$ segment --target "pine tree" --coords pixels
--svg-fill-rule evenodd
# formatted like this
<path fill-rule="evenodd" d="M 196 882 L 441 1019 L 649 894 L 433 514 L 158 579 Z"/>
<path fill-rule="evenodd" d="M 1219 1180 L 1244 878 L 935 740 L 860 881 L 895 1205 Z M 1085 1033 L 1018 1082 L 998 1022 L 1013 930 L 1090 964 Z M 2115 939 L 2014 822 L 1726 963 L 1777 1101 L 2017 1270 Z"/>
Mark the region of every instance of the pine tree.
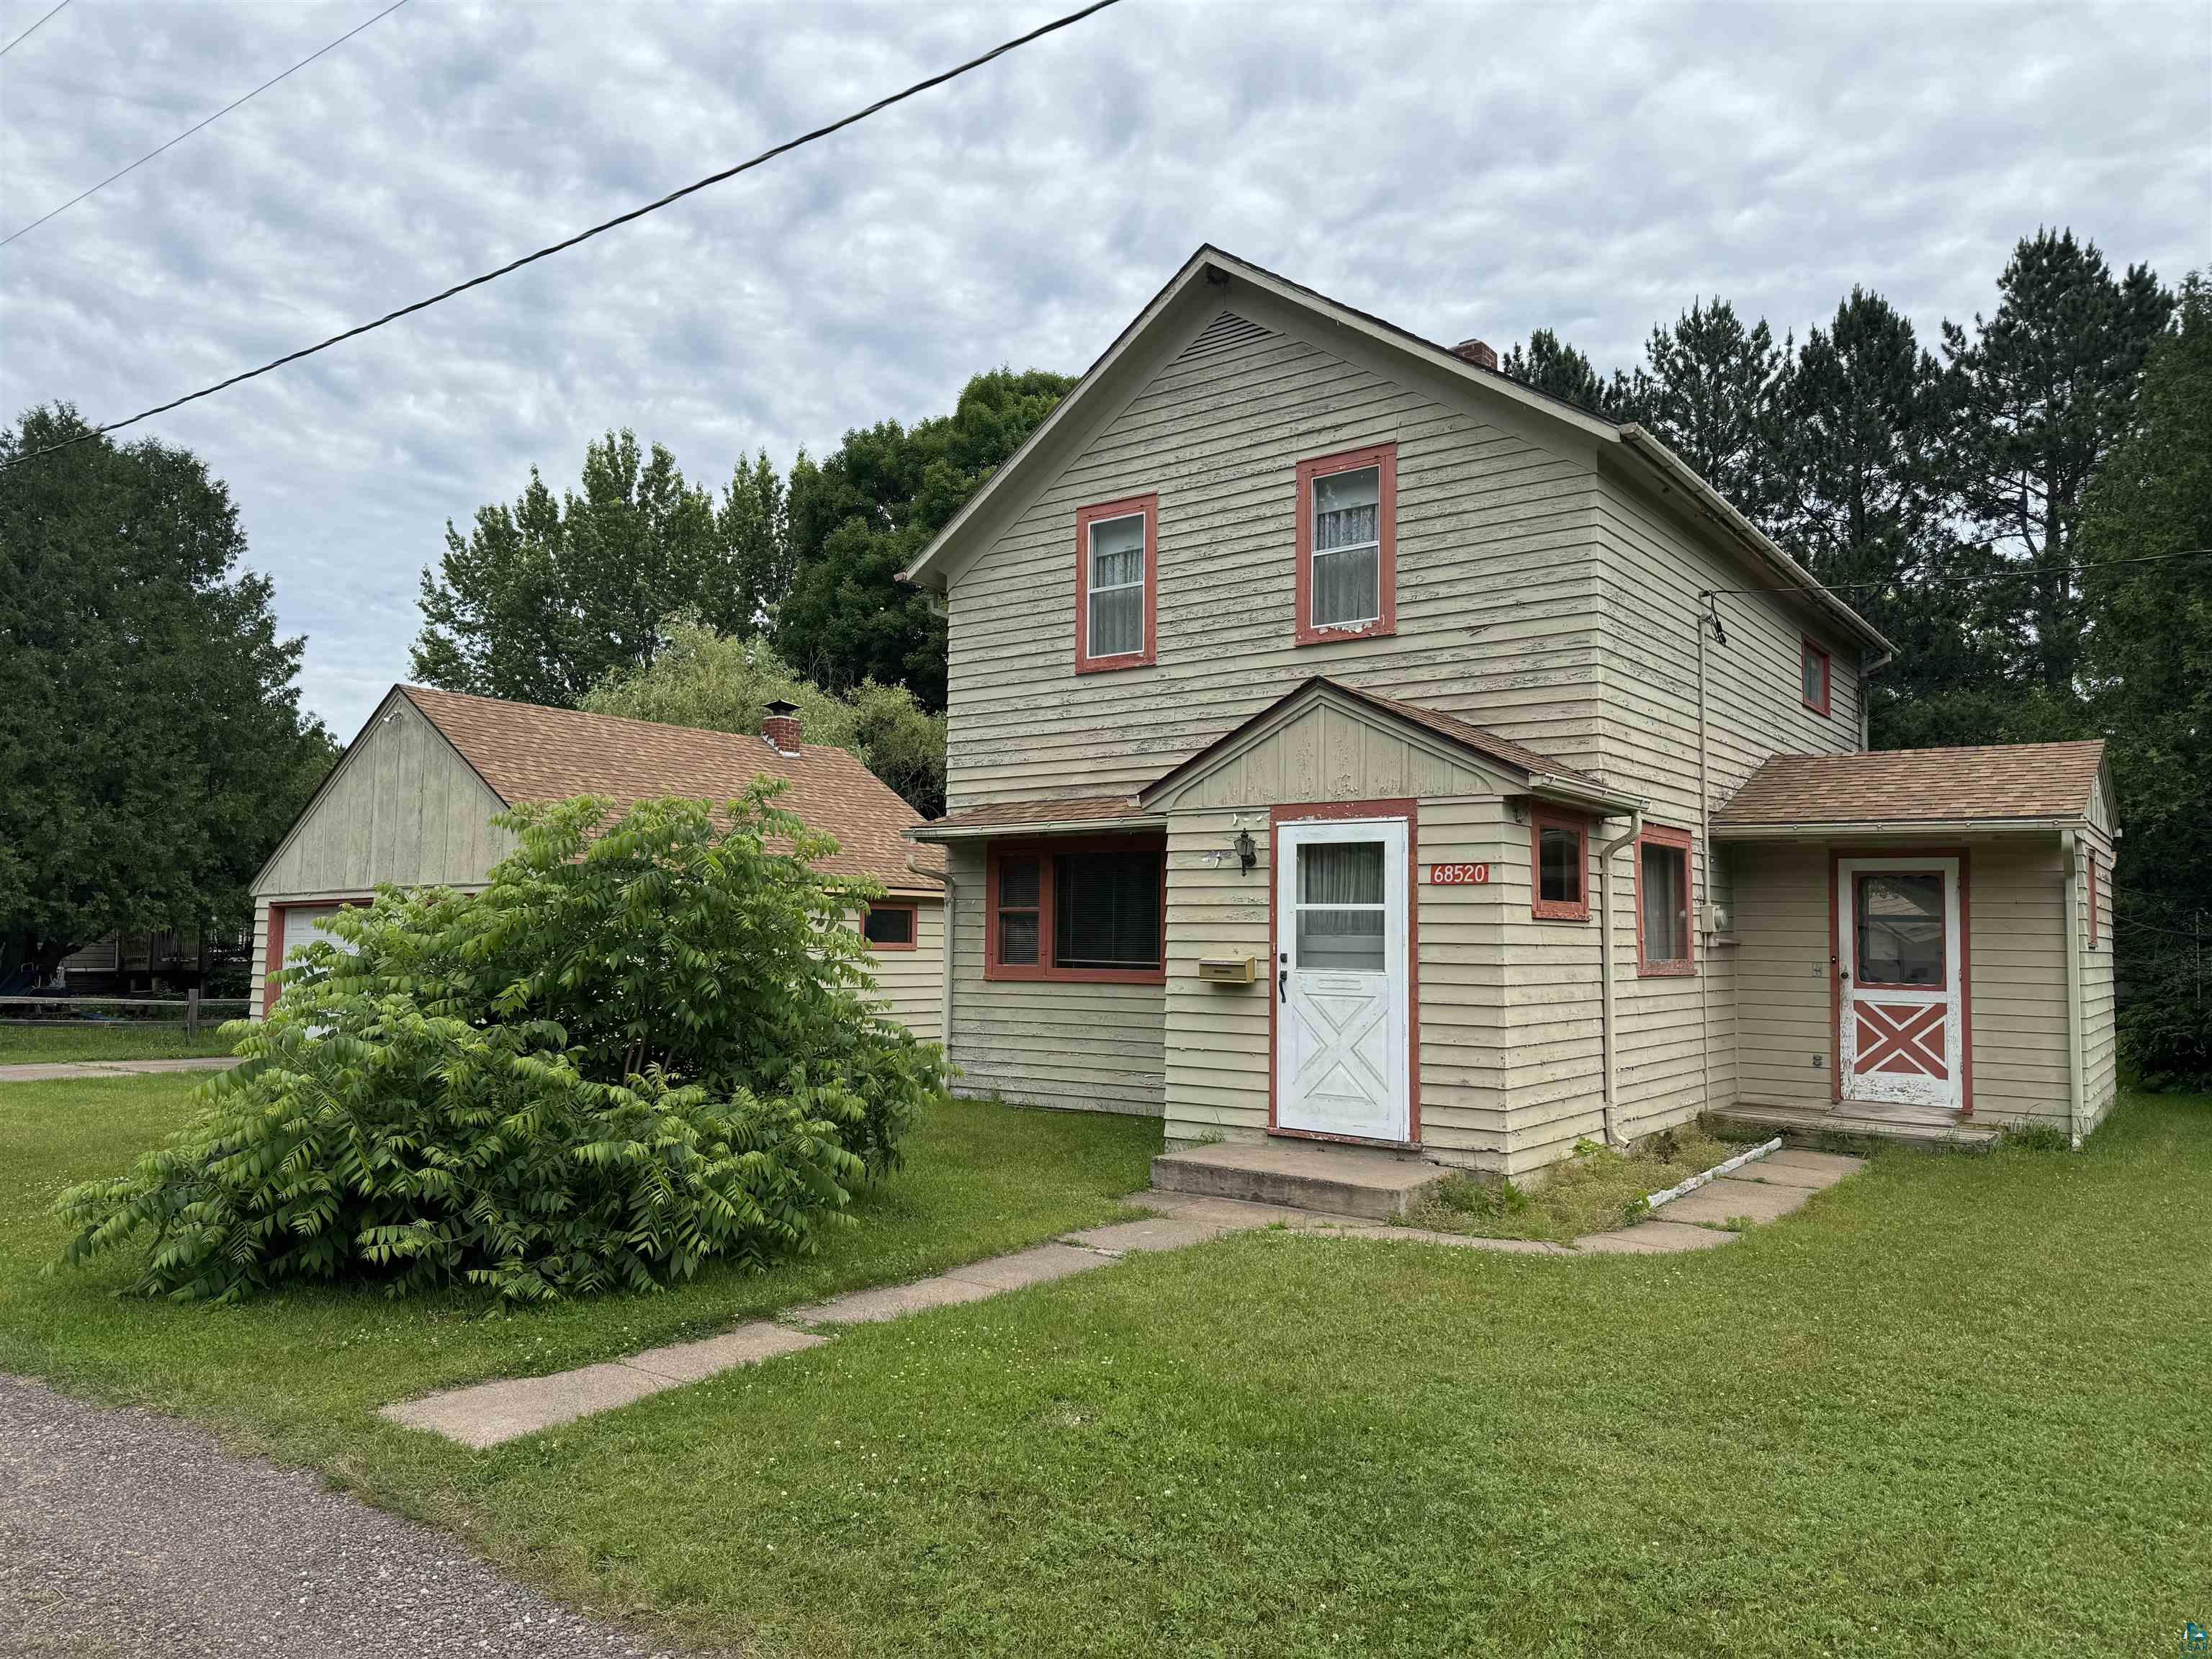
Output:
<path fill-rule="evenodd" d="M 2077 242 L 2070 229 L 2021 240 L 2000 280 L 2001 301 L 1992 318 L 1975 317 L 1972 332 L 1948 321 L 1942 326 L 1954 403 L 1953 482 L 1962 513 L 2008 559 L 2023 568 L 2021 580 L 1992 583 L 1987 590 L 2002 611 L 1991 623 L 2015 637 L 2017 672 L 2060 704 L 2077 699 L 2085 616 L 2080 582 L 2071 571 L 2083 495 L 2102 460 L 2127 426 L 2146 355 L 2171 318 L 2173 299 L 2146 266 L 2132 267 L 2117 281 L 2094 242 Z"/>
<path fill-rule="evenodd" d="M 1764 319 L 1746 329 L 1728 301 L 1695 301 L 1671 328 L 1656 326 L 1647 343 L 1647 364 L 1631 374 L 1616 373 L 1607 399 L 1616 417 L 1645 425 L 1746 516 L 1764 523 L 1776 495 L 1773 422 L 1776 390 L 1788 355 L 1788 342 L 1778 348 Z"/>
<path fill-rule="evenodd" d="M 1559 338 L 1551 329 L 1533 331 L 1525 347 L 1514 345 L 1501 363 L 1502 373 L 1534 388 L 1604 417 L 1608 413 L 1609 386 L 1582 351 Z"/>

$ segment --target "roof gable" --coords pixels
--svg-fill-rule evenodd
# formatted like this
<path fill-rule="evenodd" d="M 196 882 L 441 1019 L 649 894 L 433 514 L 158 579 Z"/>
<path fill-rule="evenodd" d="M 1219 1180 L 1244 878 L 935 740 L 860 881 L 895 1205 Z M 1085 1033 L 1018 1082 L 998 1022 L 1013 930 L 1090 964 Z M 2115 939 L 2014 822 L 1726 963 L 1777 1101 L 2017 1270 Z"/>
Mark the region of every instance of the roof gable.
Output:
<path fill-rule="evenodd" d="M 1633 804 L 1598 781 L 1452 716 L 1370 693 L 1316 676 L 1200 750 L 1139 793 L 1136 800 L 1148 812 L 1198 806 L 1240 806 L 1333 799 L 1535 793 L 1604 810 Z M 1386 742 L 1380 748 L 1361 733 L 1379 734 Z"/>
<path fill-rule="evenodd" d="M 1735 550 L 1829 617 L 1863 647 L 1890 650 L 1884 637 L 1762 533 L 1646 430 L 1632 425 L 1625 428 L 1457 356 L 1448 349 L 1206 245 L 1202 246 L 1093 363 L 1052 413 L 967 501 L 903 573 L 901 580 L 943 590 L 1081 453 L 1086 441 L 1137 396 L 1156 369 L 1200 348 L 1232 315 L 1260 327 L 1271 310 L 1329 331 L 1349 345 L 1389 356 L 1401 374 L 1415 374 L 1482 406 L 1486 416 L 1542 426 L 1579 444 L 1609 447 L 1632 468 L 1692 497 Z"/>

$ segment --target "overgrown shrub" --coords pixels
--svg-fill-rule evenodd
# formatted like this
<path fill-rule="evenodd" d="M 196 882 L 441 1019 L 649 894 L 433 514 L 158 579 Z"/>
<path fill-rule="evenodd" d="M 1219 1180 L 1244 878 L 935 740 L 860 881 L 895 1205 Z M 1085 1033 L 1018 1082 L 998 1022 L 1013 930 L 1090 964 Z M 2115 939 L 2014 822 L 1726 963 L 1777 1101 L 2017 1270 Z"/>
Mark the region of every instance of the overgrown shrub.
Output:
<path fill-rule="evenodd" d="M 397 1292 L 468 1281 L 520 1300 L 652 1286 L 722 1258 L 752 1266 L 811 1248 L 870 1171 L 890 1169 L 914 1110 L 944 1091 L 944 1059 L 874 1012 L 868 951 L 844 917 L 875 890 L 813 867 L 835 845 L 774 807 L 765 784 L 716 817 L 705 801 L 642 802 L 611 826 L 605 804 L 586 799 L 507 814 L 520 842 L 479 893 L 385 891 L 331 924 L 345 948 L 318 941 L 282 973 L 283 994 L 265 1023 L 233 1026 L 244 1062 L 201 1086 L 202 1115 L 126 1176 L 70 1189 L 58 1206 L 75 1228 L 67 1260 L 143 1244 L 141 1291 L 218 1300 L 296 1280 L 375 1279 Z"/>
<path fill-rule="evenodd" d="M 2118 1036 L 2121 1057 L 2131 1075 L 2149 1088 L 2212 1091 L 2212 998 L 2204 997 L 2191 970 L 2171 971 L 2137 986 L 2118 1015 Z"/>

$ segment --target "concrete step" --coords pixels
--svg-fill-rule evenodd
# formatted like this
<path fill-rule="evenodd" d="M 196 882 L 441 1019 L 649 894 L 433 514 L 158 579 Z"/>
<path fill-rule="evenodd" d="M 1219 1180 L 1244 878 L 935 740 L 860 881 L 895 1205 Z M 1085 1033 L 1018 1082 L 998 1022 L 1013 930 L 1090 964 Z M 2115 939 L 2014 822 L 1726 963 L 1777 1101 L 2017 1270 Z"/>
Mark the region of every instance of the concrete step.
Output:
<path fill-rule="evenodd" d="M 1152 1162 L 1152 1185 L 1158 1189 L 1376 1220 L 1389 1220 L 1406 1214 L 1423 1192 L 1449 1174 L 1442 1166 L 1384 1151 L 1282 1139 L 1263 1141 L 1224 1141 L 1163 1154 Z"/>
<path fill-rule="evenodd" d="M 1788 1146 L 1811 1146 L 1826 1139 L 1923 1146 L 1951 1146 L 1981 1148 L 1995 1145 L 2002 1131 L 1948 1115 L 1938 1117 L 1837 1109 L 1767 1106 L 1741 1103 L 1711 1114 L 1717 1128 L 1783 1135 Z"/>

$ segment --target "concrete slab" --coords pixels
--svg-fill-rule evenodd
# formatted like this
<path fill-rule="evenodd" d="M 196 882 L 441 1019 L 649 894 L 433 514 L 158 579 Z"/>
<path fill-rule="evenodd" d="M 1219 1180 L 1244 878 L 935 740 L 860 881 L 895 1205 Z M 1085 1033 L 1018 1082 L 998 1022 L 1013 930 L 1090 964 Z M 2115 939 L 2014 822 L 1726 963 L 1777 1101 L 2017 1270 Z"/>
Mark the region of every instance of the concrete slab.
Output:
<path fill-rule="evenodd" d="M 0 1082 L 15 1081 L 27 1082 L 64 1080 L 138 1073 L 156 1073 L 227 1069 L 239 1063 L 234 1056 L 160 1060 L 30 1062 L 0 1066 Z"/>
<path fill-rule="evenodd" d="M 1668 1221 L 1654 1221 L 1607 1233 L 1583 1237 L 1575 1242 L 1576 1253 L 1657 1255 L 1684 1253 L 1711 1249 L 1734 1242 L 1737 1234 Z"/>
<path fill-rule="evenodd" d="M 1775 1164 L 1771 1158 L 1735 1171 L 1733 1178 L 1780 1186 L 1800 1188 L 1810 1190 L 1822 1190 L 1845 1179 L 1850 1172 L 1809 1169 L 1796 1165 Z"/>
<path fill-rule="evenodd" d="M 935 1308 L 983 1299 L 998 1293 L 997 1289 L 967 1279 L 940 1276 L 906 1285 L 891 1285 L 848 1293 L 823 1303 L 793 1310 L 788 1317 L 796 1323 L 839 1325 L 884 1322 Z"/>
<path fill-rule="evenodd" d="M 380 1414 L 391 1421 L 441 1435 L 471 1447 L 483 1449 L 634 1401 L 674 1385 L 668 1380 L 619 1363 L 606 1363 L 547 1376 L 491 1382 L 450 1391 L 383 1408 Z"/>
<path fill-rule="evenodd" d="M 633 1355 L 618 1363 L 674 1383 L 696 1382 L 730 1369 L 819 1345 L 828 1339 L 769 1321 L 757 1321 L 709 1339 L 659 1347 Z"/>
<path fill-rule="evenodd" d="M 1850 1155 L 1784 1146 L 1759 1162 L 1754 1168 L 1792 1168 L 1808 1171 L 1832 1173 L 1839 1178 L 1865 1169 L 1867 1158 Z"/>
<path fill-rule="evenodd" d="M 1047 1282 L 1110 1264 L 1112 1259 L 1092 1249 L 1081 1249 L 1067 1243 L 1055 1243 L 954 1268 L 945 1276 L 987 1288 L 994 1293 Z M 1131 1225 L 1158 1224 L 1154 1223 L 1137 1223 Z"/>
<path fill-rule="evenodd" d="M 1404 1214 L 1423 1190 L 1444 1178 L 1448 1170 L 1419 1158 L 1382 1150 L 1275 1139 L 1212 1143 L 1162 1155 L 1152 1162 L 1152 1185 L 1165 1190 L 1385 1220 Z"/>
<path fill-rule="evenodd" d="M 1542 1255 L 1559 1255 L 1571 1254 L 1565 1247 L 1546 1241 L 1485 1237 L 1385 1224 L 1353 1224 L 1330 1231 L 1328 1236 L 1358 1237 L 1389 1242 L 1407 1242 L 1495 1253 Z"/>
<path fill-rule="evenodd" d="M 1758 1224 L 1774 1220 L 1796 1209 L 1812 1194 L 1808 1188 L 1728 1177 L 1720 1179 L 1660 1208 L 1657 1216 L 1671 1222 L 1724 1223 L 1741 1217 Z"/>
<path fill-rule="evenodd" d="M 1142 1253 L 1176 1249 L 1206 1242 L 1243 1229 L 1237 1224 L 1170 1212 L 1142 1220 L 1109 1224 L 1067 1235 L 1068 1243 L 1097 1251 Z"/>

